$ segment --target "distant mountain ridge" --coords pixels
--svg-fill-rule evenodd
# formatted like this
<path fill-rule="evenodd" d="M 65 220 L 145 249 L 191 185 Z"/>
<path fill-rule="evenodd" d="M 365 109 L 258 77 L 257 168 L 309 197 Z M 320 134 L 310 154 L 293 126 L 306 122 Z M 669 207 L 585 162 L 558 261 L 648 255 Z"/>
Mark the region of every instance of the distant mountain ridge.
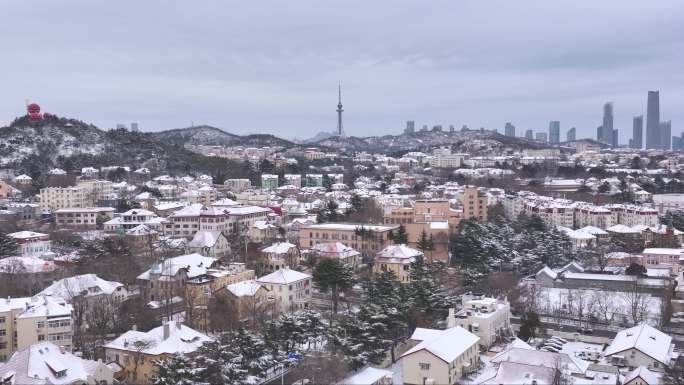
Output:
<path fill-rule="evenodd" d="M 264 147 L 265 146 L 279 146 L 286 147 L 293 146 L 294 142 L 279 138 L 270 134 L 260 134 L 238 135 L 227 132 L 219 128 L 207 125 L 194 126 L 148 133 L 159 140 L 171 141 L 176 143 L 211 146 L 234 146 L 238 145 Z"/>

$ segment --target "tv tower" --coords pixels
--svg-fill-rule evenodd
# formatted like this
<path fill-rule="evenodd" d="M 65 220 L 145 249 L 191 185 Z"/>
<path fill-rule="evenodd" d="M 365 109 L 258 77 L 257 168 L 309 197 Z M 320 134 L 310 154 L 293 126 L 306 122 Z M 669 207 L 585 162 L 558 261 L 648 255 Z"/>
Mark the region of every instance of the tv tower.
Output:
<path fill-rule="evenodd" d="M 343 107 L 341 100 L 341 83 L 338 83 L 338 98 L 337 113 L 338 117 L 337 128 L 337 132 L 338 136 L 342 137 L 344 136 L 342 119 Z"/>

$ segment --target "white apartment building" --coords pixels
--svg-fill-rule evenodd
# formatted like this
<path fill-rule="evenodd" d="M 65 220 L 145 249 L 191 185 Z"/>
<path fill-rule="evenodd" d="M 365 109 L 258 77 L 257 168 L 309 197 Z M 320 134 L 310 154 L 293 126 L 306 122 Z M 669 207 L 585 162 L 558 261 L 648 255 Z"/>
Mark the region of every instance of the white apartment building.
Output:
<path fill-rule="evenodd" d="M 674 352 L 674 346 L 672 337 L 662 332 L 647 324 L 644 323 L 631 328 L 619 331 L 611 343 L 605 350 L 603 354 L 612 364 L 622 366 L 627 366 L 632 370 L 638 367 L 642 366 L 654 371 L 663 372 L 667 366 L 672 365 L 678 354 Z"/>
<path fill-rule="evenodd" d="M 312 276 L 308 274 L 289 269 L 285 267 L 265 276 L 258 278 L 256 281 L 268 289 L 276 304 L 278 312 L 289 312 L 298 310 L 308 308 L 312 296 L 311 291 Z"/>
<path fill-rule="evenodd" d="M 486 349 L 493 345 L 497 339 L 506 336 L 512 335 L 511 322 L 510 304 L 504 300 L 500 300 L 479 295 L 465 294 L 462 300 L 463 308 L 457 312 L 453 308 L 449 310 L 449 314 L 447 320 L 447 328 L 451 328 L 456 326 L 460 326 L 479 337 L 479 343 L 482 348 Z"/>
<path fill-rule="evenodd" d="M 159 232 L 163 232 L 166 221 L 164 218 L 159 217 L 153 212 L 143 209 L 132 209 L 117 215 L 117 216 L 103 224 L 105 231 L 114 231 L 129 230 L 140 225 L 144 225 L 151 229 Z"/>
<path fill-rule="evenodd" d="M 657 226 L 659 223 L 658 210 L 652 208 L 639 205 L 617 204 L 605 205 L 605 207 L 612 212 L 612 222 L 615 224 L 620 224 L 632 227 L 637 225 L 652 226 Z"/>
<path fill-rule="evenodd" d="M 410 339 L 414 341 L 419 341 L 419 343 L 404 353 L 401 357 L 403 384 L 423 385 L 428 384 L 455 384 L 465 375 L 476 370 L 479 364 L 478 336 L 458 326 L 449 329 L 443 330 L 416 328 Z"/>
<path fill-rule="evenodd" d="M 0 361 L 6 361 L 16 350 L 22 350 L 36 343 L 48 341 L 60 346 L 64 346 L 67 350 L 71 349 L 73 331 L 72 330 L 72 308 L 61 298 L 40 295 L 32 297 L 0 299 Z"/>
<path fill-rule="evenodd" d="M 51 252 L 51 242 L 48 234 L 39 233 L 30 231 L 18 231 L 7 235 L 15 240 L 18 245 L 18 251 L 22 257 L 42 257 Z"/>
<path fill-rule="evenodd" d="M 250 179 L 228 179 L 224 182 L 224 186 L 228 187 L 229 190 L 236 193 L 239 193 L 252 188 Z"/>
<path fill-rule="evenodd" d="M 284 177 L 286 184 L 289 185 L 296 186 L 294 187 L 301 188 L 302 186 L 302 179 L 301 175 L 297 174 L 285 174 Z"/>
<path fill-rule="evenodd" d="M 603 229 L 607 228 L 614 225 L 612 212 L 608 208 L 582 203 L 575 203 L 575 221 L 574 226 L 578 228 L 589 226 L 597 227 Z"/>
<path fill-rule="evenodd" d="M 58 228 L 66 228 L 92 230 L 97 228 L 99 219 L 103 223 L 108 220 L 113 219 L 114 208 L 108 207 L 91 207 L 89 208 L 63 208 L 59 209 L 54 212 L 56 224 Z"/>
<path fill-rule="evenodd" d="M 48 187 L 40 190 L 40 206 L 42 211 L 54 211 L 63 208 L 76 208 L 87 207 L 85 196 L 86 192 L 84 188 L 76 187 Z"/>

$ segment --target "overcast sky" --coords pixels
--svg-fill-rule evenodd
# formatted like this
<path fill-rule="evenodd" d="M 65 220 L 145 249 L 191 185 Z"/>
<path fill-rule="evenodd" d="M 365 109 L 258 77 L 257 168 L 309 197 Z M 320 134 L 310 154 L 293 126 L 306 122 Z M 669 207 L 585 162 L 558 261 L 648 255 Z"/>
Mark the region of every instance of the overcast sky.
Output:
<path fill-rule="evenodd" d="M 344 123 L 347 134 L 361 136 L 402 132 L 407 120 L 415 120 L 417 126 L 438 124 L 502 129 L 506 120 L 515 123 L 519 135 L 526 129 L 547 130 L 549 120 L 561 120 L 562 137 L 570 126 L 578 127 L 578 136 L 595 136 L 595 127 L 601 124 L 602 103 L 614 101 L 615 121 L 623 144 L 631 137 L 631 118 L 645 113 L 647 90 L 661 90 L 661 120 L 673 120 L 673 135 L 684 129 L 684 7 L 681 0 L 635 1 L 626 0 L 378 1 L 361 0 L 331 1 L 91 1 L 4 1 L 0 10 L 0 123 L 22 114 L 26 98 L 40 103 L 44 111 L 81 119 L 107 129 L 118 123 L 138 122 L 143 130 L 159 130 L 207 123 L 235 133 L 269 132 L 286 138 L 311 136 L 336 129 L 337 80 L 343 83 Z"/>

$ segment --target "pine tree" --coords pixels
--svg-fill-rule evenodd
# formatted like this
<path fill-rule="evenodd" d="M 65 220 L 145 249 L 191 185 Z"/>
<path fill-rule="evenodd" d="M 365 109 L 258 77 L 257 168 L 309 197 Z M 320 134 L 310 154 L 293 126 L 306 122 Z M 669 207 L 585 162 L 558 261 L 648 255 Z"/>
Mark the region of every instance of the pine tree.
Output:
<path fill-rule="evenodd" d="M 0 232 L 0 258 L 18 255 L 19 251 L 19 246 L 17 242 L 13 238 L 8 236 L 6 233 Z"/>
<path fill-rule="evenodd" d="M 427 234 L 425 230 L 424 229 L 421 233 L 420 237 L 416 243 L 416 247 L 424 253 L 425 253 L 425 251 L 429 250 L 429 242 L 430 242 Z"/>
<path fill-rule="evenodd" d="M 408 242 L 408 234 L 407 234 L 405 226 L 401 223 L 400 225 L 396 231 L 397 232 L 393 234 L 393 240 L 394 244 L 407 244 Z"/>
<path fill-rule="evenodd" d="M 350 266 L 341 262 L 337 259 L 326 258 L 320 261 L 313 272 L 313 279 L 323 293 L 331 292 L 331 300 L 334 313 L 337 313 L 339 297 L 340 293 L 349 289 L 354 283 L 354 276 Z"/>
<path fill-rule="evenodd" d="M 194 380 L 196 375 L 193 365 L 193 361 L 187 356 L 181 354 L 179 355 L 173 355 L 169 358 L 154 361 L 153 363 L 155 371 L 153 378 L 153 385 L 192 385 L 197 383 Z"/>

